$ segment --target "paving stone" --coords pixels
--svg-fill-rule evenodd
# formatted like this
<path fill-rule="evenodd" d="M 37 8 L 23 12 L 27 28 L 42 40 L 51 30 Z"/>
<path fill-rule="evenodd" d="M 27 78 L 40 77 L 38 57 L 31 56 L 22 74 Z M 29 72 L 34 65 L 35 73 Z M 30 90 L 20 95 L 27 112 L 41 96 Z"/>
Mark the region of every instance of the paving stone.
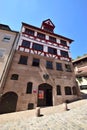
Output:
<path fill-rule="evenodd" d="M 45 115 L 46 116 L 38 117 L 29 117 L 27 116 L 23 117 L 20 113 L 20 118 L 18 117 L 19 118 L 14 117 L 14 120 L 12 116 L 11 115 L 9 119 L 9 114 L 8 114 L 1 116 L 0 117 L 0 130 L 87 130 L 87 100 L 85 100 L 85 104 L 84 102 L 82 106 L 82 102 L 83 101 L 79 102 L 79 106 L 78 104 L 76 108 L 73 103 L 72 108 L 69 104 L 70 109 L 69 111 L 61 112 L 62 113 L 57 113 L 57 111 L 53 112 L 52 113 L 52 108 L 51 110 L 52 114 L 48 114 L 49 113 L 51 112 L 47 112 L 47 111 L 46 109 L 47 115 L 44 111 Z M 54 108 L 53 109 L 53 110 L 58 108 L 56 107 Z M 6 119 L 2 119 L 4 118 L 6 117 Z"/>

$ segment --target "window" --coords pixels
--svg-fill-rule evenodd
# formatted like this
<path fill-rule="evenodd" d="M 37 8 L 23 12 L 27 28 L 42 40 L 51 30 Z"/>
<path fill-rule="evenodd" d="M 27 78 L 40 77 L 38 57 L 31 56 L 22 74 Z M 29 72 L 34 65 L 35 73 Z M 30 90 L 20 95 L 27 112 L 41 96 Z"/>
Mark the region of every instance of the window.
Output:
<path fill-rule="evenodd" d="M 19 64 L 22 64 L 27 65 L 28 56 L 25 56 L 21 55 L 20 57 Z"/>
<path fill-rule="evenodd" d="M 53 32 L 53 29 L 46 27 L 44 27 L 44 31 L 45 30 L 49 32 Z"/>
<path fill-rule="evenodd" d="M 57 95 L 61 95 L 61 86 L 57 85 L 56 87 Z"/>
<path fill-rule="evenodd" d="M 27 85 L 27 89 L 26 93 L 29 94 L 33 93 L 32 92 L 32 87 L 33 83 L 32 82 L 28 82 Z"/>
<path fill-rule="evenodd" d="M 11 80 L 18 80 L 19 75 L 17 74 L 12 74 L 11 76 Z"/>
<path fill-rule="evenodd" d="M 53 62 L 51 61 L 46 61 L 46 68 L 51 69 L 53 69 Z"/>
<path fill-rule="evenodd" d="M 73 95 L 77 95 L 77 91 L 75 85 L 73 88 L 72 86 Z"/>
<path fill-rule="evenodd" d="M 33 103 L 29 103 L 28 106 L 28 110 L 34 109 L 34 104 Z"/>
<path fill-rule="evenodd" d="M 87 85 L 82 85 L 81 84 L 80 89 L 83 90 L 87 89 Z"/>
<path fill-rule="evenodd" d="M 40 60 L 35 58 L 33 60 L 32 66 L 35 66 L 39 67 Z"/>
<path fill-rule="evenodd" d="M 56 70 L 58 70 L 62 71 L 63 69 L 62 68 L 62 64 L 60 63 L 56 63 Z"/>
<path fill-rule="evenodd" d="M 71 87 L 67 87 L 69 86 L 65 87 L 65 95 L 71 95 L 72 94 L 71 91 Z"/>
<path fill-rule="evenodd" d="M 48 48 L 48 52 L 52 54 L 57 55 L 57 49 L 49 47 Z"/>
<path fill-rule="evenodd" d="M 25 47 L 29 48 L 30 46 L 30 42 L 25 40 L 22 41 L 22 46 Z"/>
<path fill-rule="evenodd" d="M 33 47 L 32 47 L 34 50 L 43 51 L 43 45 L 38 45 L 40 44 L 33 43 Z"/>
<path fill-rule="evenodd" d="M 34 36 L 34 31 L 26 28 L 25 31 L 25 33 L 30 35 Z"/>
<path fill-rule="evenodd" d="M 61 44 L 65 45 L 66 47 L 67 45 L 66 41 L 62 40 L 60 40 Z"/>
<path fill-rule="evenodd" d="M 49 36 L 49 41 L 54 42 L 56 42 L 56 38 Z"/>
<path fill-rule="evenodd" d="M 37 33 L 37 37 L 43 39 L 45 39 L 45 34 L 39 33 Z"/>
<path fill-rule="evenodd" d="M 71 66 L 69 64 L 65 64 L 65 68 L 67 72 L 71 72 Z"/>
<path fill-rule="evenodd" d="M 11 38 L 10 36 L 5 36 L 3 39 L 4 42 L 9 42 Z"/>
<path fill-rule="evenodd" d="M 60 53 L 61 51 L 61 56 L 68 58 L 69 56 L 68 57 L 68 52 L 64 51 L 61 50 Z"/>

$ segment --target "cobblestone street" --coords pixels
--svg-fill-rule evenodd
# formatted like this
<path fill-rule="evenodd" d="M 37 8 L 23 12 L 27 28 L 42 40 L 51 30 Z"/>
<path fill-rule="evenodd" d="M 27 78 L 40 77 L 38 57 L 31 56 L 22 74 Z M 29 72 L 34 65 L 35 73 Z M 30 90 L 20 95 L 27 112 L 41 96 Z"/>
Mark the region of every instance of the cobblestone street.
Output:
<path fill-rule="evenodd" d="M 8 116 L 12 114 L 8 114 L 0 115 L 0 130 L 87 130 L 87 100 L 83 100 L 83 103 L 82 101 L 78 101 L 78 104 L 77 102 L 73 103 L 70 105 L 69 106 L 70 110 L 69 111 L 65 111 L 58 113 L 57 114 L 54 109 L 54 113 L 53 111 L 52 114 L 48 113 L 46 114 L 44 111 L 44 116 L 38 117 L 34 117 L 36 116 L 32 117 L 33 116 L 28 117 L 28 116 L 26 113 L 24 117 L 19 115 L 19 118 L 15 118 L 17 117 L 15 115 L 13 119 L 13 117 L 10 117 Z M 50 109 L 48 108 L 47 107 L 46 113 L 47 111 L 47 110 L 50 111 Z M 35 110 L 31 111 L 32 114 L 31 115 L 35 112 L 33 111 Z M 56 109 L 56 107 L 53 108 Z M 17 116 L 18 116 L 18 115 L 16 112 Z M 45 110 L 44 108 L 43 110 Z M 43 114 L 43 111 L 42 112 Z"/>

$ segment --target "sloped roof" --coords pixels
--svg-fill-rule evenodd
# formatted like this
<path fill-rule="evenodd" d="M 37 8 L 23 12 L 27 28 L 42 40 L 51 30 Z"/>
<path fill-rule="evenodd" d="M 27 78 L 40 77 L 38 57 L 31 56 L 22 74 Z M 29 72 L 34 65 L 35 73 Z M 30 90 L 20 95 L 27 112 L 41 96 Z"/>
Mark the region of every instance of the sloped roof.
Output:
<path fill-rule="evenodd" d="M 11 31 L 10 27 L 9 26 L 4 24 L 0 24 L 0 29 L 7 30 L 7 31 Z"/>
<path fill-rule="evenodd" d="M 87 66 L 82 67 L 78 68 L 78 71 L 76 72 L 76 76 L 87 76 Z"/>
<path fill-rule="evenodd" d="M 83 60 L 87 58 L 87 55 L 85 55 L 72 61 L 74 63 L 78 62 L 79 61 Z"/>
<path fill-rule="evenodd" d="M 54 29 L 55 27 L 55 26 L 51 20 L 49 19 L 45 20 L 42 22 L 42 26 L 44 23 L 51 25 L 49 26 L 53 26 Z"/>

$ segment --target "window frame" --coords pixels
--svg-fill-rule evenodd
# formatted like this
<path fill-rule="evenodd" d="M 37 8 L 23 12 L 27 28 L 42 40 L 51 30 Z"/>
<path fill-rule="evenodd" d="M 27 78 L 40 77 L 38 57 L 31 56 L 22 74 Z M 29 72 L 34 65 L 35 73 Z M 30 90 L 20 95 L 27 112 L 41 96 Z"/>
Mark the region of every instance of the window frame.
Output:
<path fill-rule="evenodd" d="M 37 32 L 37 38 L 44 39 L 45 39 L 45 34 Z"/>
<path fill-rule="evenodd" d="M 83 90 L 87 90 L 87 85 L 80 85 L 80 89 Z"/>
<path fill-rule="evenodd" d="M 21 46 L 26 48 L 30 48 L 30 41 L 24 40 L 23 39 Z M 28 46 L 26 45 L 29 44 Z M 24 45 L 23 46 L 23 44 L 24 44 Z"/>
<path fill-rule="evenodd" d="M 49 69 L 53 69 L 53 62 L 52 61 L 48 61 L 47 59 L 46 64 L 46 68 Z"/>
<path fill-rule="evenodd" d="M 32 66 L 37 67 L 41 66 L 40 65 L 40 59 L 36 58 L 33 58 L 32 62 Z M 35 63 L 35 61 L 36 61 L 36 62 Z M 37 63 L 37 61 L 38 61 L 38 62 Z"/>
<path fill-rule="evenodd" d="M 52 54 L 57 55 L 57 49 L 50 47 L 48 47 L 48 53 Z"/>
<path fill-rule="evenodd" d="M 12 74 L 11 76 L 11 80 L 18 80 L 19 76 L 18 74 Z"/>
<path fill-rule="evenodd" d="M 69 57 L 68 51 L 66 51 L 60 50 L 61 56 L 66 58 L 70 58 Z"/>
<path fill-rule="evenodd" d="M 56 88 L 57 95 L 62 95 L 61 90 L 61 86 L 59 85 L 57 85 Z"/>
<path fill-rule="evenodd" d="M 56 62 L 56 70 L 61 71 L 63 71 L 62 64 L 63 63 Z M 58 67 L 58 65 L 59 65 L 59 66 Z"/>
<path fill-rule="evenodd" d="M 67 86 L 63 89 L 65 89 L 65 95 L 72 95 L 71 87 Z"/>
<path fill-rule="evenodd" d="M 44 29 L 45 31 L 53 33 L 53 29 L 51 28 L 49 28 L 45 26 Z"/>
<path fill-rule="evenodd" d="M 32 90 L 33 84 L 32 82 L 28 82 L 27 85 L 26 94 L 32 94 Z"/>
<path fill-rule="evenodd" d="M 18 64 L 27 65 L 28 57 L 29 56 L 20 55 L 20 58 Z"/>
<path fill-rule="evenodd" d="M 37 44 L 38 43 L 33 43 L 32 49 L 35 50 L 39 51 L 43 51 L 43 45 Z"/>
<path fill-rule="evenodd" d="M 67 72 L 72 72 L 71 65 L 69 64 L 65 64 L 65 68 Z"/>
<path fill-rule="evenodd" d="M 61 39 L 60 41 L 60 45 L 61 44 L 65 46 L 67 46 L 67 41 Z"/>
<path fill-rule="evenodd" d="M 11 40 L 11 36 L 5 35 L 3 38 L 4 43 L 5 42 L 9 42 Z"/>
<path fill-rule="evenodd" d="M 55 42 L 56 44 L 57 39 L 55 37 L 49 36 L 49 41 L 51 42 Z"/>
<path fill-rule="evenodd" d="M 25 33 L 29 35 L 34 36 L 35 31 L 27 28 L 25 28 Z"/>

